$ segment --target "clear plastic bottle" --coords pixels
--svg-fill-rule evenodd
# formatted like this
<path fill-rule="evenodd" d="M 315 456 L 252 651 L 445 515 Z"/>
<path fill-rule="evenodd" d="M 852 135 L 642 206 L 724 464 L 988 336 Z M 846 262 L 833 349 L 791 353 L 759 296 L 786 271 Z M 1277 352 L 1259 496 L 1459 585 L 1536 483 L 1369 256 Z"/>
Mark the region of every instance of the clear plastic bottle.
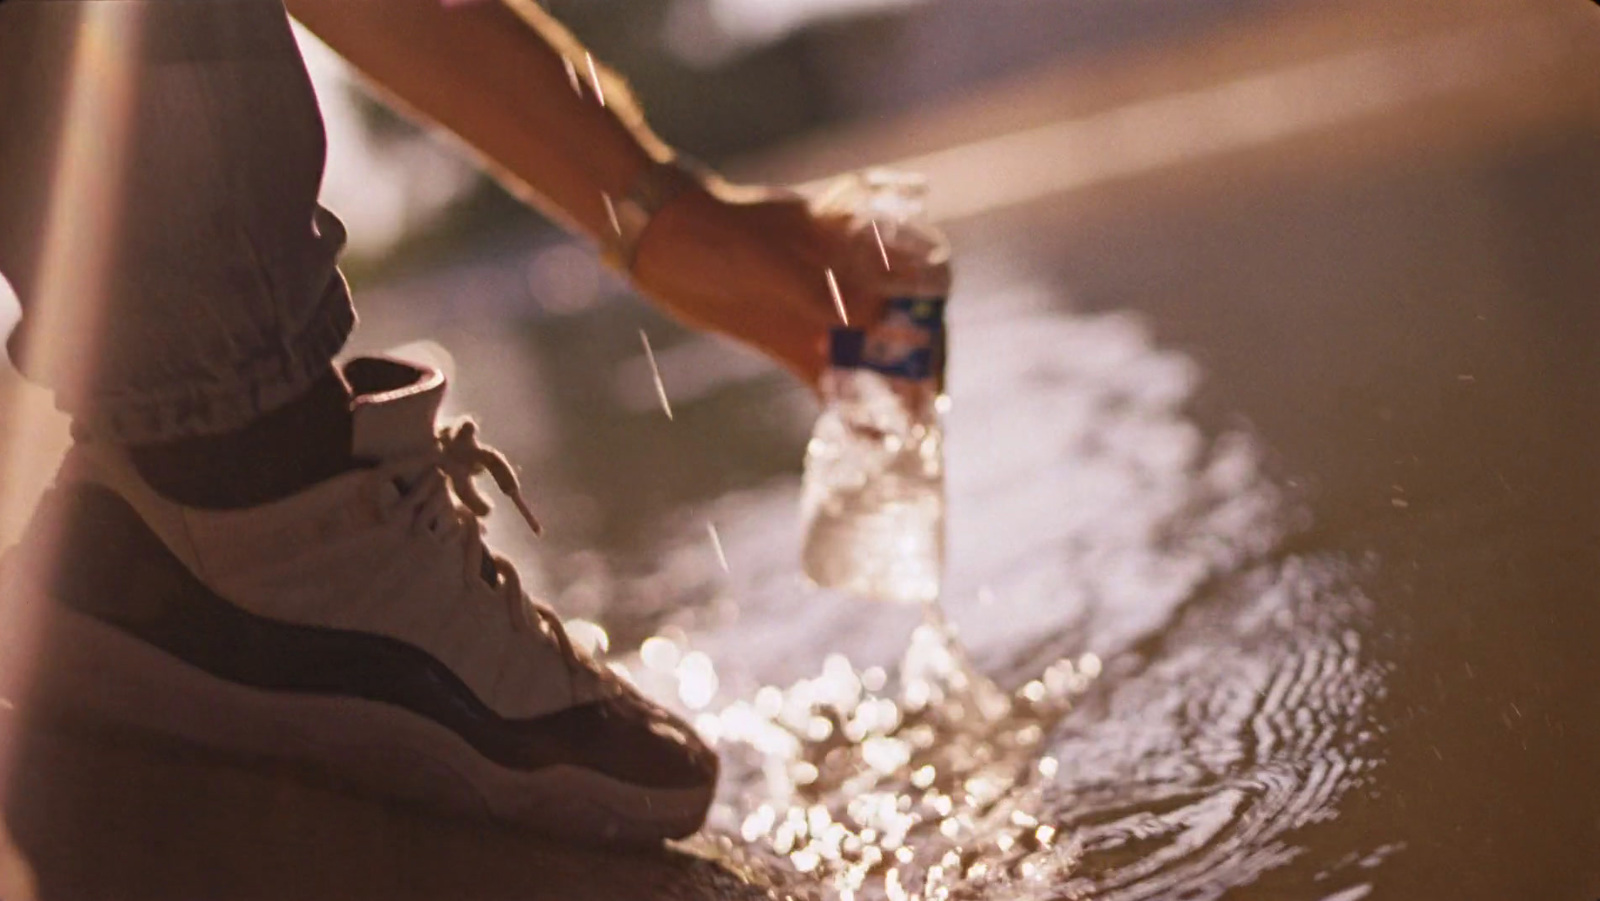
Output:
<path fill-rule="evenodd" d="M 822 381 L 824 408 L 807 449 L 803 482 L 804 571 L 818 585 L 877 601 L 927 604 L 940 596 L 945 552 L 945 511 L 942 413 L 947 339 L 943 316 L 950 282 L 947 243 L 923 218 L 926 182 L 918 176 L 875 170 L 846 176 L 830 185 L 816 205 L 851 215 L 860 257 L 850 264 L 879 266 L 887 302 L 881 319 L 869 330 L 843 326 L 832 330 L 829 369 Z"/>

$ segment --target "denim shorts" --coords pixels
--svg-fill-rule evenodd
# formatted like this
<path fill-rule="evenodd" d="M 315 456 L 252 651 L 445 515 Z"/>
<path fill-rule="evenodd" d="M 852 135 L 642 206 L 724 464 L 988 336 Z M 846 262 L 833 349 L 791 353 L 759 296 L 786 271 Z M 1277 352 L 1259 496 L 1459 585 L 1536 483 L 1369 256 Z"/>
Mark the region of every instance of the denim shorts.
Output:
<path fill-rule="evenodd" d="M 325 135 L 317 101 L 281 0 L 3 0 L 0 4 L 0 269 L 20 299 L 24 317 L 7 344 L 12 360 L 26 376 L 50 388 L 77 426 L 105 440 L 138 445 L 230 431 L 295 398 L 326 371 L 356 323 L 349 291 L 335 264 L 346 240 L 342 223 L 316 203 L 325 161 Z"/>

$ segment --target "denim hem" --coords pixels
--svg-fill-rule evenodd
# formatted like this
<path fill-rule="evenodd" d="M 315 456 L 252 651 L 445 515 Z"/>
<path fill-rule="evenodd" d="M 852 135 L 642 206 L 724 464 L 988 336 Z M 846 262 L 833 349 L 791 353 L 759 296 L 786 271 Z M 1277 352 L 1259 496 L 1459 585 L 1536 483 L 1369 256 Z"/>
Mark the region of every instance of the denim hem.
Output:
<path fill-rule="evenodd" d="M 285 341 L 281 349 L 253 360 L 244 361 L 218 381 L 197 381 L 151 390 L 139 389 L 111 396 L 92 397 L 73 413 L 76 426 L 101 440 L 129 446 L 153 444 L 225 433 L 243 428 L 256 419 L 295 400 L 324 375 L 345 344 L 357 321 L 350 295 L 341 275 L 336 274 L 313 319 L 301 333 Z"/>

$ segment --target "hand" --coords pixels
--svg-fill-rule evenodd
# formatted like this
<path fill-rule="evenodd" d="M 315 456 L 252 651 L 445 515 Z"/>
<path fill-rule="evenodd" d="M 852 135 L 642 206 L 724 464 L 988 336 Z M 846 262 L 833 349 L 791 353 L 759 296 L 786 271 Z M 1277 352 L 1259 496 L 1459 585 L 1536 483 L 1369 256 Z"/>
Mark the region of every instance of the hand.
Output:
<path fill-rule="evenodd" d="M 683 193 L 659 212 L 639 243 L 634 269 L 635 283 L 658 303 L 688 323 L 735 338 L 772 357 L 814 388 L 827 365 L 827 330 L 843 323 L 826 275 L 833 270 L 845 311 L 852 326 L 875 323 L 886 298 L 887 276 L 883 258 L 871 237 L 854 234 L 847 216 L 814 213 L 802 198 L 788 192 L 766 189 L 738 189 L 719 185 Z M 890 266 L 896 264 L 896 254 L 890 251 Z"/>

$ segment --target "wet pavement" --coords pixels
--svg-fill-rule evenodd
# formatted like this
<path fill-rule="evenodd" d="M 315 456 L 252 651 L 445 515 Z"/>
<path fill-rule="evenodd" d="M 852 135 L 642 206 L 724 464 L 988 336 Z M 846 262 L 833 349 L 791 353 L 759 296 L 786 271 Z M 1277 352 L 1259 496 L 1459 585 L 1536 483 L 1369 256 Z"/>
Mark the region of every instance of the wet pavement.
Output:
<path fill-rule="evenodd" d="M 1478 57 L 1516 66 L 1277 134 L 967 210 L 950 222 L 958 251 L 949 427 L 950 575 L 939 611 L 875 606 L 808 588 L 798 576 L 798 466 L 814 408 L 801 390 L 744 353 L 682 331 L 618 292 L 584 252 L 512 238 L 457 266 L 364 291 L 363 349 L 432 336 L 456 355 L 455 409 L 478 413 L 488 438 L 523 465 L 552 538 L 534 547 L 502 521 L 492 531 L 523 560 L 529 581 L 638 684 L 686 712 L 724 756 L 725 779 L 708 833 L 663 857 L 615 859 L 437 822 L 228 763 L 112 746 L 88 755 L 70 735 L 36 738 L 17 838 L 62 897 L 149 884 L 149 860 L 208 846 L 227 867 L 186 870 L 178 894 L 350 897 L 781 897 L 842 899 L 1589 898 L 1600 896 L 1600 695 L 1600 491 L 1594 464 L 1600 426 L 1600 91 L 1600 18 L 1542 18 L 1532 65 L 1525 31 L 1493 25 Z M 650 334 L 674 417 L 663 416 L 637 335 Z M 74 851 L 44 841 L 72 825 L 89 838 Z M 115 844 L 140 823 L 153 829 L 140 849 Z M 86 846 L 116 879 L 90 874 Z M 96 788 L 123 800 L 95 812 Z M 1058 136 L 1076 154 L 1085 131 Z"/>

